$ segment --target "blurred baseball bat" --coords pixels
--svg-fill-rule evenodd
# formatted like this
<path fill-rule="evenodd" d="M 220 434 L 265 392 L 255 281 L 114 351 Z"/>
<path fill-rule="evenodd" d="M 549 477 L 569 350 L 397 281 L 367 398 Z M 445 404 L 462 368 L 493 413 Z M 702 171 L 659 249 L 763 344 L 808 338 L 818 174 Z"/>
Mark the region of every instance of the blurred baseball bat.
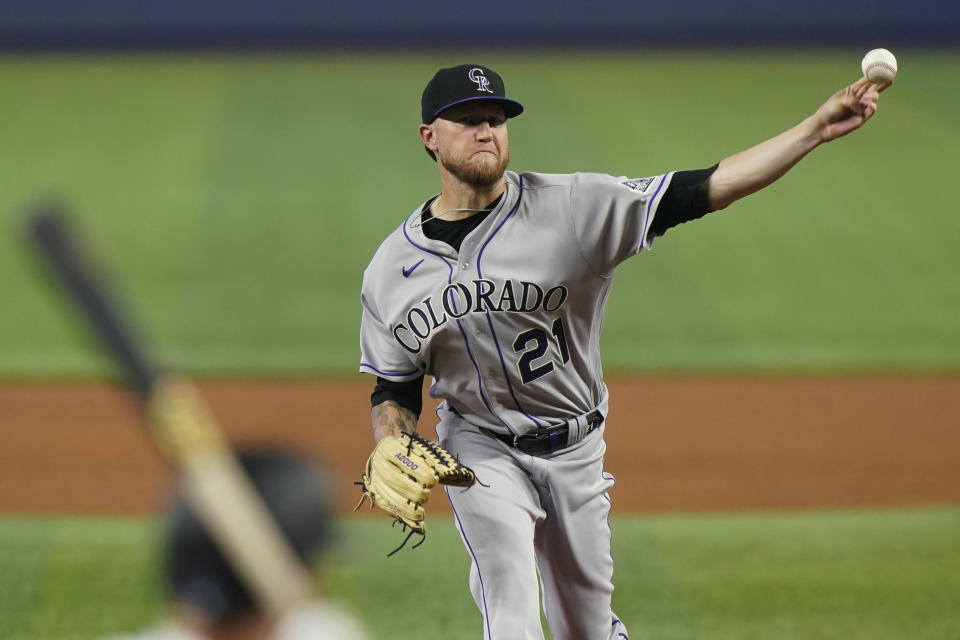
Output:
<path fill-rule="evenodd" d="M 209 409 L 193 386 L 184 378 L 163 372 L 148 354 L 145 344 L 135 336 L 132 325 L 119 311 L 118 298 L 110 293 L 69 226 L 66 213 L 54 206 L 33 210 L 28 216 L 28 230 L 33 243 L 89 322 L 90 326 L 121 366 L 127 383 L 143 403 L 151 435 L 163 455 L 181 474 L 185 494 L 212 537 L 264 610 L 280 615 L 307 601 L 311 595 L 311 577 L 298 560 L 260 497 L 241 468 Z"/>

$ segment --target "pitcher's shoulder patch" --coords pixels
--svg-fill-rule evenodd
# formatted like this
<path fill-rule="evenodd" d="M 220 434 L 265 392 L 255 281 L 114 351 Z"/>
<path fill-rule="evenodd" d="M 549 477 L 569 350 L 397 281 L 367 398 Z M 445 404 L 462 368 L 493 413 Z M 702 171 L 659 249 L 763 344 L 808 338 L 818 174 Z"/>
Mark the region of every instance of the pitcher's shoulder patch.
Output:
<path fill-rule="evenodd" d="M 649 187 L 657 178 L 657 176 L 652 177 L 631 179 L 630 179 L 621 183 L 632 190 L 642 193 L 646 191 Z"/>

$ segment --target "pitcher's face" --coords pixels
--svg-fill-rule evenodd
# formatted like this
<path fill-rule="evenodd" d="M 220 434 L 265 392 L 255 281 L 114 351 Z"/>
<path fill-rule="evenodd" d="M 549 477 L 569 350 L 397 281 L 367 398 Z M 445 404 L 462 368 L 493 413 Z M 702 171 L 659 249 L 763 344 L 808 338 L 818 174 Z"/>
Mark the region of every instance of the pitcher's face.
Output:
<path fill-rule="evenodd" d="M 432 124 L 422 126 L 421 133 L 424 143 L 436 154 L 438 163 L 462 182 L 476 186 L 485 187 L 496 183 L 501 178 L 509 163 L 509 149 L 506 117 L 501 106 L 490 102 L 474 101 L 451 107 L 442 112 Z"/>

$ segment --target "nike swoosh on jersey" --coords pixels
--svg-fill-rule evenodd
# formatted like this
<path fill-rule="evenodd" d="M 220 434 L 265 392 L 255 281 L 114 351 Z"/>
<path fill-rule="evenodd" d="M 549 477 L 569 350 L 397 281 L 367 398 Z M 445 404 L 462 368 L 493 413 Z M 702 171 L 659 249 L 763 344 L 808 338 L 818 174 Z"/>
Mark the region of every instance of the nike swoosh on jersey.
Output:
<path fill-rule="evenodd" d="M 402 273 L 405 278 L 410 276 L 413 272 L 424 260 L 422 258 L 421 260 L 409 268 L 402 267 Z"/>

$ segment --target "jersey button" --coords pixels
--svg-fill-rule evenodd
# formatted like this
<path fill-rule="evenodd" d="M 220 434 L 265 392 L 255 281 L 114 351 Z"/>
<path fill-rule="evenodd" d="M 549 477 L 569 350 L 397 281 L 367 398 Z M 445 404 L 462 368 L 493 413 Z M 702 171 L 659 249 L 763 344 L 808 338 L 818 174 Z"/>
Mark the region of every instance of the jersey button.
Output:
<path fill-rule="evenodd" d="M 469 268 L 470 264 L 469 261 L 463 263 L 463 269 L 465 269 Z"/>

